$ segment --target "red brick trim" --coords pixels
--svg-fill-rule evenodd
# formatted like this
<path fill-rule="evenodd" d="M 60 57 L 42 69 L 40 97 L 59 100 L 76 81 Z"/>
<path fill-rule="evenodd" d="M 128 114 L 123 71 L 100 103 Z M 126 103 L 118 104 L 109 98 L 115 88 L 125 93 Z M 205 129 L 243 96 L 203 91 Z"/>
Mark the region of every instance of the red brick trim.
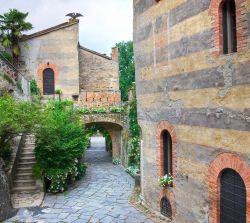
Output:
<path fill-rule="evenodd" d="M 176 216 L 176 202 L 175 195 L 172 189 L 174 188 L 167 188 L 162 190 L 161 189 L 161 193 L 159 203 L 159 209 L 161 209 L 160 205 L 161 201 L 162 198 L 165 197 L 168 199 L 171 205 L 172 211 L 172 218 L 173 220 Z"/>
<path fill-rule="evenodd" d="M 176 175 L 176 134 L 174 128 L 171 124 L 166 121 L 162 121 L 158 124 L 157 131 L 157 136 L 156 134 L 157 140 L 157 161 L 156 159 L 158 170 L 158 176 L 160 177 L 164 175 L 164 168 L 163 151 L 163 147 L 162 134 L 164 130 L 167 130 L 169 133 L 171 137 L 172 141 L 172 164 L 173 178 L 175 179 Z M 175 184 L 175 180 L 174 181 L 174 186 Z"/>
<path fill-rule="evenodd" d="M 44 70 L 49 68 L 53 70 L 54 72 L 55 84 L 55 88 L 58 83 L 59 71 L 58 66 L 56 64 L 52 64 L 46 63 L 48 64 L 39 64 L 38 69 L 38 78 L 37 83 L 42 95 L 43 95 L 43 72 Z"/>
<path fill-rule="evenodd" d="M 210 201 L 210 209 L 209 222 L 212 223 L 219 223 L 220 215 L 219 217 L 220 209 L 220 176 L 223 170 L 227 168 L 230 168 L 236 171 L 242 178 L 245 184 L 247 193 L 247 222 L 249 223 L 250 221 L 250 168 L 246 162 L 240 159 L 237 155 L 230 153 L 223 153 L 219 155 L 218 155 L 215 160 L 211 163 L 208 174 L 209 197 Z"/>
<path fill-rule="evenodd" d="M 221 7 L 225 0 L 211 0 L 210 6 L 209 9 L 209 13 L 212 18 L 212 22 L 214 34 L 214 48 L 213 52 L 215 56 L 219 56 L 219 55 L 223 54 L 223 40 L 222 19 L 222 12 Z M 247 10 L 246 8 L 247 0 L 235 0 L 236 12 L 236 16 L 237 38 L 237 52 L 243 52 L 247 50 Z"/>
<path fill-rule="evenodd" d="M 173 182 L 173 188 L 170 187 L 165 189 L 162 189 L 160 193 L 159 205 L 162 198 L 162 197 L 166 196 L 169 200 L 172 207 L 172 217 L 175 218 L 176 214 L 176 202 L 173 190 L 176 186 L 176 149 L 177 139 L 175 130 L 173 125 L 166 121 L 162 121 L 158 124 L 157 129 L 156 137 L 157 143 L 157 154 L 156 163 L 158 171 L 158 176 L 160 177 L 164 175 L 164 170 L 163 149 L 163 144 L 162 135 L 163 131 L 167 130 L 169 133 L 171 137 L 172 141 L 172 162 Z"/>

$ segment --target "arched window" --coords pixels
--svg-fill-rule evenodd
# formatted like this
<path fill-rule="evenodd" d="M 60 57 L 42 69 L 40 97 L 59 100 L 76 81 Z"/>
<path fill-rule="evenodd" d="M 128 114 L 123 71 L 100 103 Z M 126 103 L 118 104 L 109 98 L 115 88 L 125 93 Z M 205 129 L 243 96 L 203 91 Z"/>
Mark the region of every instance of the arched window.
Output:
<path fill-rule="evenodd" d="M 172 219 L 172 209 L 171 205 L 169 201 L 166 197 L 163 197 L 161 200 L 161 214 L 169 218 L 170 219 Z"/>
<path fill-rule="evenodd" d="M 237 42 L 236 23 L 236 12 L 235 1 L 233 0 L 225 0 L 222 5 L 222 17 L 223 37 L 223 50 L 224 54 L 233 53 L 233 52 L 237 52 Z"/>
<path fill-rule="evenodd" d="M 54 71 L 52 69 L 48 68 L 43 71 L 43 94 L 46 95 L 53 95 L 55 92 L 55 82 Z"/>
<path fill-rule="evenodd" d="M 244 183 L 241 177 L 237 172 L 232 169 L 228 168 L 222 171 L 220 186 L 221 184 L 220 193 L 220 223 L 246 223 L 246 188 Z"/>
<path fill-rule="evenodd" d="M 167 174 L 173 174 L 172 171 L 172 143 L 171 136 L 167 130 L 165 130 L 162 132 L 162 136 L 163 152 L 163 161 L 164 175 Z"/>

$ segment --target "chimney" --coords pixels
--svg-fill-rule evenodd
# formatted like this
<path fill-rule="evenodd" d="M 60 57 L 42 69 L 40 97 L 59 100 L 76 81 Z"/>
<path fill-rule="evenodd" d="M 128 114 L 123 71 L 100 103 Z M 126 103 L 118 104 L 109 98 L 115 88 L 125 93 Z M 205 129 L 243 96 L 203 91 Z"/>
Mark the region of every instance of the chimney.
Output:
<path fill-rule="evenodd" d="M 118 47 L 113 47 L 112 50 L 112 60 L 118 62 L 119 51 Z"/>

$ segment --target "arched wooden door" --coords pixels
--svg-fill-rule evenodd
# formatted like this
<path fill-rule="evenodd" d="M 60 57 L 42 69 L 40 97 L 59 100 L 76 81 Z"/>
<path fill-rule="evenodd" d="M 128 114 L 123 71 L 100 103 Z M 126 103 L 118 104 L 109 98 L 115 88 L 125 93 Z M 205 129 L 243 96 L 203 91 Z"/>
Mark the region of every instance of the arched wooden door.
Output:
<path fill-rule="evenodd" d="M 46 95 L 53 95 L 55 91 L 55 84 L 54 71 L 52 69 L 48 68 L 43 71 L 43 94 Z"/>
<path fill-rule="evenodd" d="M 220 201 L 220 223 L 246 223 L 246 188 L 244 183 L 240 175 L 235 171 L 231 169 L 226 169 L 222 172 L 221 179 Z"/>

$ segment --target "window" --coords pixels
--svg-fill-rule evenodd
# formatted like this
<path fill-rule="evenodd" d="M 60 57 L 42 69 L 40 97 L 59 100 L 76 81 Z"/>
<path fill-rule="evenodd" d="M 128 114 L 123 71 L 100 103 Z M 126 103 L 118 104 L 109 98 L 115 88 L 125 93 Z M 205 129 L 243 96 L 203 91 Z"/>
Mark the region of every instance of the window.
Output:
<path fill-rule="evenodd" d="M 172 176 L 172 142 L 171 137 L 168 131 L 164 130 L 162 133 L 163 151 L 163 161 L 164 175 L 167 174 L 171 174 Z"/>
<path fill-rule="evenodd" d="M 169 218 L 170 219 L 172 219 L 172 209 L 171 205 L 169 201 L 166 197 L 163 197 L 161 200 L 161 214 Z"/>
<path fill-rule="evenodd" d="M 220 223 L 245 223 L 246 221 L 246 188 L 244 183 L 241 177 L 237 172 L 232 169 L 226 168 L 228 169 L 223 170 L 223 171 L 221 175 L 221 181 L 220 186 L 221 184 L 220 193 Z"/>
<path fill-rule="evenodd" d="M 223 53 L 226 54 L 230 53 L 237 52 L 237 42 L 236 23 L 236 16 L 235 1 L 233 0 L 227 0 L 223 3 L 222 8 L 222 15 L 223 43 Z"/>

